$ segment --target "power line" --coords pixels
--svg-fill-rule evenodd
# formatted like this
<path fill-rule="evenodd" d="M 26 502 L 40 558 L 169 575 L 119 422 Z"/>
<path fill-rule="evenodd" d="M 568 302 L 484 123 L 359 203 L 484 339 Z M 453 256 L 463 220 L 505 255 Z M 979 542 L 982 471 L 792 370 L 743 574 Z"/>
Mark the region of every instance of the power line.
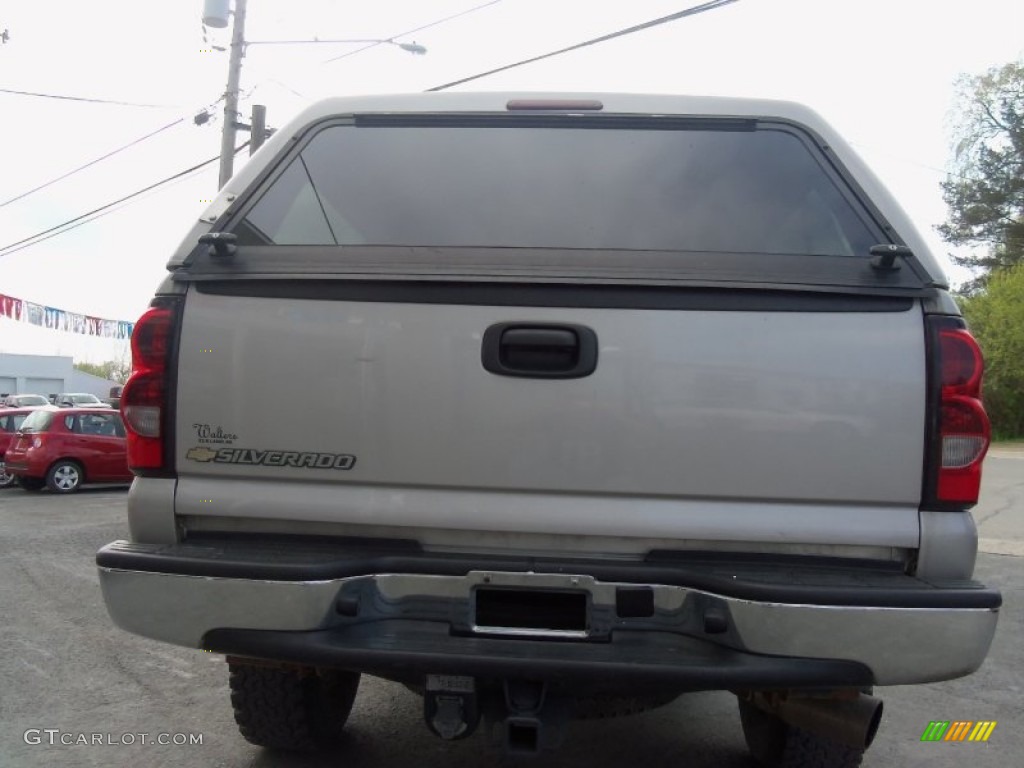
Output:
<path fill-rule="evenodd" d="M 34 194 L 50 185 L 74 175 L 101 161 L 114 156 L 141 142 L 151 138 L 183 122 L 187 119 L 193 118 L 193 114 L 188 114 L 152 132 L 133 140 L 111 152 L 41 184 L 5 202 L 0 204 L 0 209 Z M 225 97 L 221 97 L 200 109 L 201 114 L 213 109 Z"/>
<path fill-rule="evenodd" d="M 23 96 L 90 103 L 113 105 L 130 107 L 168 109 L 178 109 L 179 106 L 131 102 L 54 94 L 26 91 L 4 88 L 0 88 L 0 93 L 4 93 Z"/>
<path fill-rule="evenodd" d="M 489 1 L 462 11 L 415 28 L 397 33 L 387 38 L 383 38 L 381 42 L 375 42 L 358 48 L 336 57 L 320 62 L 321 66 L 350 57 L 395 40 L 397 38 L 405 37 L 430 28 L 435 27 L 452 20 L 471 14 L 503 1 L 501 0 L 489 0 Z M 271 78 L 265 78 L 248 89 L 239 99 L 244 100 L 250 98 L 254 91 L 269 82 L 274 82 L 302 98 L 307 98 L 279 79 Z"/>
<path fill-rule="evenodd" d="M 0 258 L 7 256 L 63 234 L 111 214 L 131 205 L 142 198 L 136 197 L 77 222 L 66 227 L 49 233 L 32 241 L 6 251 L 0 254 Z M 184 175 L 167 182 L 168 186 L 181 182 L 203 170 L 205 166 L 196 168 Z M 155 187 L 148 192 L 155 192 Z"/>
<path fill-rule="evenodd" d="M 61 234 L 71 228 L 69 226 L 133 199 L 145 193 L 183 177 L 206 166 L 219 161 L 220 155 L 188 168 L 162 180 L 149 185 L 137 191 L 99 207 L 23 239 L 4 246 L 0 250 L 0 257 L 9 255 L 17 250 L 22 250 L 18 246 L 27 247 L 43 241 L 44 237 L 52 233 Z M 236 155 L 249 145 L 248 140 L 234 150 Z"/>
<path fill-rule="evenodd" d="M 712 0 L 697 6 L 694 6 L 672 14 L 592 39 L 561 49 L 503 66 L 481 73 L 427 89 L 428 92 L 439 91 L 498 73 L 580 49 L 657 26 L 686 17 L 692 16 L 730 4 L 738 0 Z"/>
<path fill-rule="evenodd" d="M 930 170 L 945 176 L 951 175 L 949 171 L 924 163 L 884 150 L 880 150 L 875 147 L 858 142 L 848 138 L 848 143 L 853 147 L 890 158 L 904 163 L 917 166 L 924 169 Z"/>
<path fill-rule="evenodd" d="M 148 139 L 183 122 L 186 118 L 182 117 L 158 129 L 72 170 L 1 203 L 0 208 L 7 206 L 73 175 Z M 501 2 L 503 0 L 490 0 L 482 4 L 434 21 L 430 23 L 405 32 L 394 35 L 385 42 L 437 26 L 460 17 L 465 16 Z M 0 92 L 23 95 L 91 102 L 131 105 L 132 106 L 158 106 L 123 102 L 111 102 L 103 100 L 45 94 L 0 88 Z M 382 44 L 383 42 L 376 42 L 329 60 L 324 64 L 359 53 Z M 261 82 L 276 82 L 302 98 L 306 98 L 280 80 L 270 79 Z M 261 84 L 257 84 L 249 89 L 245 99 Z"/>
<path fill-rule="evenodd" d="M 438 91 L 532 63 L 638 32 L 686 17 L 695 15 L 733 3 L 738 0 L 710 0 L 709 2 L 551 52 L 520 61 L 428 89 L 428 91 Z M 219 160 L 219 156 L 206 161 L 105 205 L 24 239 L 0 248 L 0 258 L 70 230 L 113 212 L 124 203 L 156 188 L 181 178 Z M 503 0 L 491 0 L 485 3 L 416 28 L 395 35 L 323 62 L 325 64 L 349 57 L 399 37 L 407 36 L 497 4 Z M 69 176 L 182 121 L 183 118 L 152 133 L 22 195 L 4 203 L 0 207 Z M 0 88 L 0 92 L 7 92 L 46 97 L 120 104 L 128 106 L 157 106 L 58 96 L 12 91 Z M 248 141 L 234 150 L 236 154 L 249 145 Z M 259 85 L 250 88 L 250 93 Z"/>
<path fill-rule="evenodd" d="M 398 33 L 386 39 L 382 42 L 376 42 L 362 47 L 331 59 L 326 60 L 323 64 L 331 63 L 357 54 L 364 51 L 392 41 L 396 38 L 403 37 L 434 27 L 447 22 L 476 12 L 483 9 L 503 1 L 501 0 L 490 0 L 490 1 L 413 29 Z"/>
<path fill-rule="evenodd" d="M 54 184 L 134 146 L 183 122 L 186 118 L 179 118 L 159 128 L 93 160 L 18 195 L 0 204 L 0 209 L 6 206 Z"/>
<path fill-rule="evenodd" d="M 0 204 L 0 208 L 4 207 L 77 173 L 152 137 L 184 121 L 185 117 L 179 119 L 108 153 L 55 178 L 48 181 Z M 396 34 L 385 40 L 388 41 L 434 27 L 452 20 L 465 16 L 501 2 L 503 0 L 490 0 L 484 3 L 404 32 Z M 10 90 L 0 88 L 0 92 L 5 92 L 23 95 L 57 98 L 63 98 L 80 101 L 97 101 L 101 103 L 123 103 L 121 102 L 108 102 L 104 100 L 97 100 L 74 97 L 69 97 Z M 376 42 L 322 63 L 324 64 L 351 56 L 382 44 L 384 42 Z M 7 249 L 20 245 L 25 241 L 21 241 L 0 249 L 0 255 L 6 255 Z M 271 78 L 263 82 L 273 81 L 301 96 L 286 84 L 278 80 Z M 250 88 L 246 97 L 252 93 L 261 84 L 256 84 Z M 157 106 L 153 105 L 132 104 L 136 106 Z M 36 236 L 49 234 L 49 230 Z M 82 223 L 94 220 L 90 218 Z M 61 229 L 61 225 L 53 229 Z M 76 228 L 82 224 L 75 224 Z M 86 218 L 91 214 L 85 214 Z M 71 223 L 65 221 L 65 225 Z"/>

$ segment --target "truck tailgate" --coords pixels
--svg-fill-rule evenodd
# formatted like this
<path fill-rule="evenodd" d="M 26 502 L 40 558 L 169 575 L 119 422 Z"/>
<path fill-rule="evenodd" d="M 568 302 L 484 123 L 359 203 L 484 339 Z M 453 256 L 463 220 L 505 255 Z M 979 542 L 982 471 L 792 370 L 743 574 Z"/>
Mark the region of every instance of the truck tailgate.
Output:
<path fill-rule="evenodd" d="M 440 518 L 453 528 L 519 526 L 511 517 L 518 503 L 537 513 L 551 494 L 590 499 L 573 515 L 571 505 L 549 505 L 548 519 L 565 514 L 580 533 L 593 532 L 597 519 L 641 510 L 657 518 L 690 509 L 689 520 L 740 509 L 764 538 L 796 526 L 813 539 L 816 516 L 856 513 L 873 526 L 879 514 L 890 517 L 880 536 L 893 546 L 913 545 L 923 458 L 925 370 L 921 309 L 908 299 L 903 311 L 715 311 L 456 305 L 212 296 L 190 289 L 180 345 L 177 428 L 178 514 L 247 516 L 261 507 L 260 479 L 288 479 L 288 518 L 407 525 L 417 503 L 449 508 Z M 487 328 L 504 322 L 585 326 L 597 335 L 598 357 L 595 372 L 580 379 L 549 379 L 495 375 L 481 365 L 482 339 Z M 216 500 L 217 483 L 249 480 Z M 784 508 L 816 510 L 800 519 L 777 515 Z M 344 501 L 361 498 L 362 512 Z M 881 541 L 865 529 L 863 541 Z M 324 492 L 334 503 L 315 503 Z"/>

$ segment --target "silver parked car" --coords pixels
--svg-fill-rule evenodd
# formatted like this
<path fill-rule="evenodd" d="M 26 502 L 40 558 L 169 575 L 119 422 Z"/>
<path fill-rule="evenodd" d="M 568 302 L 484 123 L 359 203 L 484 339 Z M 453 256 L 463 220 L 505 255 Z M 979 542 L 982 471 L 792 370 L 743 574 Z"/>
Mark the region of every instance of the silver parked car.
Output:
<path fill-rule="evenodd" d="M 56 396 L 55 404 L 61 407 L 88 407 L 111 408 L 110 404 L 106 403 L 96 396 L 90 393 L 61 393 Z"/>
<path fill-rule="evenodd" d="M 0 399 L 0 408 L 15 408 L 38 407 L 45 406 L 50 404 L 48 399 L 42 395 L 30 394 L 12 394 Z"/>

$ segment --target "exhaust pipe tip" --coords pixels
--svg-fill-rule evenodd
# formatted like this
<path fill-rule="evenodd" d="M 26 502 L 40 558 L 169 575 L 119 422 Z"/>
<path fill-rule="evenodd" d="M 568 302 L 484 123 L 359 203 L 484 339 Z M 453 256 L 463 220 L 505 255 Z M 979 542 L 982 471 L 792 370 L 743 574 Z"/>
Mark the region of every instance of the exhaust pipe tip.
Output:
<path fill-rule="evenodd" d="M 873 707 L 868 717 L 868 724 L 864 736 L 864 749 L 870 747 L 877 733 L 881 720 L 884 708 L 883 700 L 864 694 L 861 694 L 862 699 L 867 700 L 864 705 Z"/>
<path fill-rule="evenodd" d="M 759 708 L 778 717 L 787 724 L 855 748 L 865 750 L 872 744 L 879 728 L 884 708 L 882 700 L 863 693 L 852 699 L 800 697 L 781 698 L 755 693 L 749 700 Z"/>

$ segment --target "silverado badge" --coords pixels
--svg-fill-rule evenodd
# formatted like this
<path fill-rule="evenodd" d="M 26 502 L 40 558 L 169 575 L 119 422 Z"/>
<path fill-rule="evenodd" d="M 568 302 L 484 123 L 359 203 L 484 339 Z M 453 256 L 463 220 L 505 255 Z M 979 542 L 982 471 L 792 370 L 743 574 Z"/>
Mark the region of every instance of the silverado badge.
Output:
<path fill-rule="evenodd" d="M 268 466 L 319 469 L 351 470 L 356 462 L 356 457 L 348 454 L 254 449 L 250 448 L 228 448 L 214 449 L 203 446 L 197 446 L 188 450 L 186 458 L 193 461 L 260 466 Z"/>

